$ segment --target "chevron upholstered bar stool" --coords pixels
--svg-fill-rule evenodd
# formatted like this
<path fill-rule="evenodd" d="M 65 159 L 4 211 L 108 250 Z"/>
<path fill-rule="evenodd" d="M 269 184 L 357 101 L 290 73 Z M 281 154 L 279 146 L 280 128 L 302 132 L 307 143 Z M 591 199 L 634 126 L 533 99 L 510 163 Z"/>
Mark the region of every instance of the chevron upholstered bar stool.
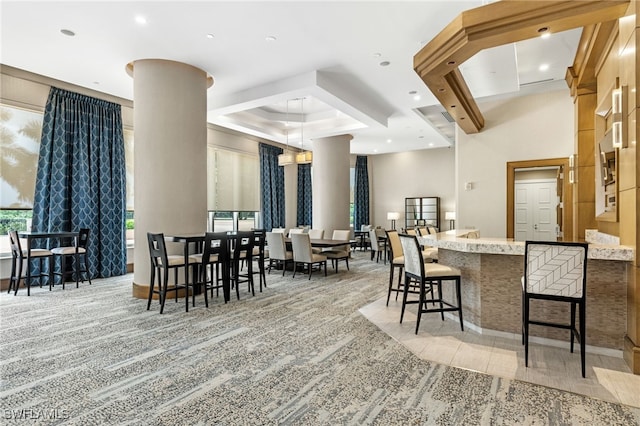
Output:
<path fill-rule="evenodd" d="M 570 350 L 573 352 L 575 338 L 580 344 L 582 377 L 585 377 L 586 305 L 586 277 L 588 244 L 583 243 L 525 241 L 525 252 L 524 275 L 521 280 L 523 297 L 522 338 L 525 349 L 525 366 L 528 366 L 529 332 L 530 324 L 566 329 L 571 332 Z M 570 303 L 570 324 L 530 319 L 530 302 L 534 299 Z M 576 307 L 579 314 L 579 331 L 576 327 Z"/>

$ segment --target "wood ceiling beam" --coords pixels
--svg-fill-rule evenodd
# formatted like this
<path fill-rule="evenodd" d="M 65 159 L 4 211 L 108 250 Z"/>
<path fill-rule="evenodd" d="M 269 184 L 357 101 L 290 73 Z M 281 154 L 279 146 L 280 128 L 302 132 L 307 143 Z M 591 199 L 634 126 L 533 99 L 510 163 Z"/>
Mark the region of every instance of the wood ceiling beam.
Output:
<path fill-rule="evenodd" d="M 463 12 L 448 25 L 414 56 L 414 69 L 428 87 L 465 133 L 478 133 L 484 126 L 484 119 L 458 67 L 481 50 L 537 37 L 541 28 L 545 27 L 553 33 L 614 20 L 622 16 L 628 8 L 629 0 L 528 1 L 510 0 L 503 0 Z"/>

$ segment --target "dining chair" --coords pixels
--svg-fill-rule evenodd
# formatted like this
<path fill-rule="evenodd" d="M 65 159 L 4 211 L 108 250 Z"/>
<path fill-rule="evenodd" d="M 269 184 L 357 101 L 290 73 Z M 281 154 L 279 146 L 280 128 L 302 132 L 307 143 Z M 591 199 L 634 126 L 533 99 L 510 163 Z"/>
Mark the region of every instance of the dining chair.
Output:
<path fill-rule="evenodd" d="M 200 261 L 198 272 L 198 280 L 197 285 L 201 286 L 201 289 L 204 294 L 206 307 L 208 307 L 208 292 L 213 298 L 213 290 L 216 290 L 216 297 L 219 296 L 219 290 L 222 289 L 226 304 L 229 298 L 230 280 L 230 261 L 228 236 L 226 232 L 206 232 L 201 254 L 195 254 L 192 256 Z"/>
<path fill-rule="evenodd" d="M 51 251 L 44 249 L 30 249 L 30 253 L 22 249 L 19 237 L 17 231 L 9 231 L 8 233 L 12 256 L 12 262 L 10 280 L 8 292 L 9 294 L 13 288 L 15 296 L 17 294 L 21 279 L 27 288 L 27 295 L 30 296 L 30 291 L 32 280 L 37 278 L 42 288 L 42 278 L 48 277 L 49 290 L 52 289 L 54 278 L 53 272 L 54 268 L 53 255 Z M 43 260 L 48 260 L 48 273 L 44 272 Z M 37 271 L 31 263 L 35 261 L 39 262 Z M 25 276 L 21 274 L 26 263 L 26 267 Z M 26 262 L 29 257 L 31 262 Z"/>
<path fill-rule="evenodd" d="M 344 260 L 346 264 L 347 270 L 349 270 L 349 259 L 351 255 L 351 248 L 350 244 L 333 247 L 323 250 L 320 254 L 331 260 L 332 265 L 336 273 L 338 272 L 338 264 L 340 260 Z M 334 230 L 332 236 L 332 240 L 343 240 L 348 241 L 350 240 L 351 232 L 350 230 Z"/>
<path fill-rule="evenodd" d="M 424 313 L 439 312 L 444 322 L 444 312 L 458 312 L 461 330 L 464 331 L 461 294 L 461 274 L 459 269 L 437 263 L 425 263 L 419 243 L 415 235 L 403 234 L 399 236 L 403 249 L 405 260 L 404 270 L 405 274 L 405 282 L 400 321 L 402 323 L 406 305 L 410 303 L 416 303 L 416 301 L 407 301 L 408 283 L 414 280 L 419 286 L 419 293 L 417 319 L 415 333 L 417 335 L 422 314 Z M 444 300 L 442 289 L 443 282 L 450 282 L 454 282 L 456 303 Z M 431 297 L 427 298 L 428 293 Z"/>
<path fill-rule="evenodd" d="M 302 264 L 303 268 L 306 267 L 308 270 L 309 280 L 311 277 L 314 265 L 316 265 L 320 268 L 324 267 L 324 274 L 327 275 L 326 265 L 327 263 L 327 257 L 321 254 L 313 253 L 310 240 L 309 235 L 304 233 L 293 233 L 291 237 L 293 252 L 293 256 L 294 268 L 293 277 L 295 277 L 298 264 Z"/>
<path fill-rule="evenodd" d="M 304 230 L 305 232 L 304 228 L 293 228 L 289 230 L 288 236 L 290 239 L 292 235 L 295 234 L 301 233 L 305 233 Z"/>
<path fill-rule="evenodd" d="M 151 266 L 150 271 L 150 280 L 147 309 L 150 309 L 152 299 L 154 294 L 157 294 L 160 302 L 160 314 L 163 313 L 167 295 L 168 292 L 174 292 L 177 303 L 180 290 L 184 291 L 185 303 L 185 309 L 188 313 L 189 305 L 189 289 L 193 290 L 194 281 L 190 282 L 186 279 L 184 283 L 179 283 L 178 272 L 180 268 L 185 268 L 198 263 L 198 259 L 192 256 L 185 257 L 185 255 L 168 255 L 166 248 L 165 238 L 163 233 L 154 233 L 148 232 L 147 236 Z M 169 270 L 174 269 L 174 280 L 173 285 L 169 289 Z M 156 291 L 156 281 L 158 288 Z"/>
<path fill-rule="evenodd" d="M 272 268 L 274 265 L 282 267 L 282 274 L 284 277 L 287 263 L 293 263 L 293 252 L 286 250 L 286 245 L 284 235 L 283 233 L 266 232 L 266 238 L 269 255 L 269 265 L 268 272 L 270 273 Z"/>
<path fill-rule="evenodd" d="M 324 235 L 324 229 L 310 229 L 308 232 L 310 239 L 323 239 Z"/>
<path fill-rule="evenodd" d="M 74 239 L 74 245 L 70 246 L 56 247 L 51 250 L 54 256 L 54 264 L 56 258 L 60 258 L 60 268 L 58 273 L 54 271 L 54 275 L 61 277 L 62 288 L 65 288 L 66 277 L 75 275 L 76 289 L 79 285 L 79 280 L 84 281 L 86 277 L 91 286 L 91 277 L 89 272 L 87 248 L 88 248 L 90 228 L 81 228 L 76 239 Z M 73 260 L 73 267 L 71 271 L 67 270 L 67 260 Z M 76 260 L 76 248 L 78 257 Z"/>
<path fill-rule="evenodd" d="M 571 335 L 570 352 L 573 353 L 576 338 L 580 345 L 581 367 L 582 377 L 585 378 L 586 320 L 586 300 L 587 260 L 588 244 L 576 242 L 554 242 L 525 241 L 524 274 L 521 280 L 522 288 L 522 342 L 525 347 L 525 366 L 528 367 L 529 344 L 529 328 L 530 324 L 570 330 Z M 538 319 L 534 320 L 530 318 L 532 300 L 542 300 L 567 303 L 570 305 L 570 320 L 569 324 L 552 321 L 543 312 L 538 310 L 540 316 L 546 316 L 546 320 Z M 576 326 L 576 307 L 579 315 L 579 331 Z"/>
<path fill-rule="evenodd" d="M 372 249 L 371 254 L 371 260 L 375 259 L 377 264 L 382 256 L 386 265 L 386 256 L 384 252 L 385 251 L 386 243 L 384 240 L 379 238 L 379 231 L 376 229 L 371 229 L 367 232 L 369 232 L 369 238 L 371 249 Z M 384 230 L 381 231 L 384 232 Z"/>

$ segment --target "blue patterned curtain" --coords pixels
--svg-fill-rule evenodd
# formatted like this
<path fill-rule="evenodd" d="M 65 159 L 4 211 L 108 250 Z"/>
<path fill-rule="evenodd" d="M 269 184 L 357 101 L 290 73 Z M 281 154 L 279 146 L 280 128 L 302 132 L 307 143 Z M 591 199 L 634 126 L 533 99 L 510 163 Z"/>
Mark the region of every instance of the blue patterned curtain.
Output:
<path fill-rule="evenodd" d="M 298 167 L 297 196 L 297 225 L 300 226 L 307 225 L 312 226 L 312 192 L 311 169 L 311 164 L 299 164 Z"/>
<path fill-rule="evenodd" d="M 92 277 L 105 277 L 126 274 L 125 212 L 126 192 L 126 178 L 123 131 L 120 105 L 52 87 L 45 107 L 33 209 L 33 230 L 42 232 L 49 231 L 76 231 L 84 227 L 91 229 L 88 248 L 90 273 Z"/>
<path fill-rule="evenodd" d="M 284 169 L 278 165 L 278 155 L 284 153 L 282 149 L 271 145 L 259 143 L 260 167 L 261 204 L 262 214 L 263 228 L 268 231 L 275 227 L 285 227 L 285 222 Z"/>
<path fill-rule="evenodd" d="M 367 156 L 357 156 L 356 159 L 354 188 L 354 229 L 358 230 L 361 229 L 361 225 L 370 225 L 369 208 L 369 184 L 368 179 Z"/>

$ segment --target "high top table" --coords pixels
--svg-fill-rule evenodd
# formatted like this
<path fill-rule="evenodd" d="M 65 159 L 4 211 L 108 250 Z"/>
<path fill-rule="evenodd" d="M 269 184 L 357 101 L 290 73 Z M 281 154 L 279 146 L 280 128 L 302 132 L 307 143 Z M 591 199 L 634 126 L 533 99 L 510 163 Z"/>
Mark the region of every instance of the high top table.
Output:
<path fill-rule="evenodd" d="M 32 244 L 33 240 L 40 239 L 69 238 L 74 240 L 74 245 L 76 248 L 75 256 L 76 266 L 79 260 L 78 253 L 78 244 L 79 232 L 67 231 L 18 231 L 18 237 L 23 238 L 27 240 L 27 265 L 30 266 Z M 30 275 L 31 268 L 27 266 L 27 282 L 29 283 L 27 287 L 28 295 L 30 294 L 31 274 Z M 50 271 L 50 279 L 53 279 L 53 271 Z M 76 274 L 76 282 L 78 279 L 78 274 Z"/>

